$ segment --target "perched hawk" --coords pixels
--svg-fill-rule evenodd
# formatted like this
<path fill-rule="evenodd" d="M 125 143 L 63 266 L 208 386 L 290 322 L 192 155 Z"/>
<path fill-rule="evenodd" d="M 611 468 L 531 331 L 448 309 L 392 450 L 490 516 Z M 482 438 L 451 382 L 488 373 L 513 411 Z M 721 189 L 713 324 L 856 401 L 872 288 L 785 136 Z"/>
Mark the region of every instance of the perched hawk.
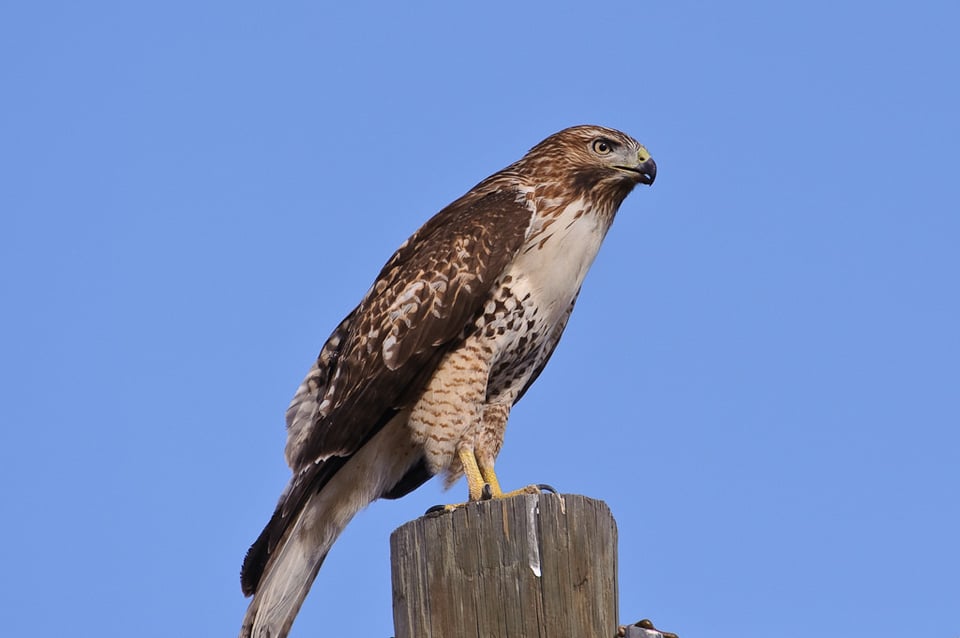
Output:
<path fill-rule="evenodd" d="M 539 375 L 561 337 L 585 276 L 620 205 L 637 183 L 653 184 L 657 166 L 643 146 L 622 132 L 597 126 L 575 126 L 548 137 L 517 162 L 486 179 L 434 216 L 394 252 L 360 303 L 333 331 L 287 409 L 286 460 L 294 473 L 269 523 L 246 554 L 241 573 L 242 593 L 254 596 L 243 619 L 241 637 L 285 637 L 328 551 L 355 513 L 376 499 L 402 497 L 438 473 L 449 483 L 466 474 L 470 500 L 504 496 L 493 471 L 510 410 Z"/>

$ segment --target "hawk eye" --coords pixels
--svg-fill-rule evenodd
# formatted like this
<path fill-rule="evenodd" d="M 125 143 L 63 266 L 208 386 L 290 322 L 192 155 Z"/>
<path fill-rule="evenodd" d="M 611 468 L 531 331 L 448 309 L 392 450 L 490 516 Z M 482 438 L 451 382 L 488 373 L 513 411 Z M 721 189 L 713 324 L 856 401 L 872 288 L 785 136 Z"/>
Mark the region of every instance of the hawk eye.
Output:
<path fill-rule="evenodd" d="M 592 147 L 593 151 L 599 155 L 604 155 L 608 154 L 612 151 L 614 144 L 608 140 L 604 139 L 598 139 L 593 142 Z"/>

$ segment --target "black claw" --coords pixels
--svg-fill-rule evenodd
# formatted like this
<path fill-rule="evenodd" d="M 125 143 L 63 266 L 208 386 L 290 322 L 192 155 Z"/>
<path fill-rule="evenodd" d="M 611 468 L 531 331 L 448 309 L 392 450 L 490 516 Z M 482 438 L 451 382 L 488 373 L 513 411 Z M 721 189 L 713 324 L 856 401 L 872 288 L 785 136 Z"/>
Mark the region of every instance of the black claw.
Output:
<path fill-rule="evenodd" d="M 446 512 L 446 505 L 435 505 L 426 510 L 424 516 L 438 515 Z"/>
<path fill-rule="evenodd" d="M 537 484 L 536 487 L 544 492 L 549 492 L 556 495 L 559 495 L 559 492 L 553 487 L 547 484 Z"/>
<path fill-rule="evenodd" d="M 484 484 L 481 494 L 481 500 L 491 500 L 493 496 L 492 489 L 490 484 Z"/>

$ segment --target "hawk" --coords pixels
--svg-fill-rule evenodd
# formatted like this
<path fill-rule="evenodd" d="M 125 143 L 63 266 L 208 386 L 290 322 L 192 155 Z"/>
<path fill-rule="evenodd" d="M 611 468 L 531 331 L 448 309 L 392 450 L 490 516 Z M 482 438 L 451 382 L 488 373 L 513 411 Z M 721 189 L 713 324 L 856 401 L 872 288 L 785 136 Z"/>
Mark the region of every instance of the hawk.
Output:
<path fill-rule="evenodd" d="M 402 497 L 439 473 L 449 484 L 465 474 L 470 500 L 504 497 L 493 469 L 510 411 L 542 371 L 562 335 L 586 274 L 623 200 L 638 183 L 653 184 L 657 167 L 644 147 L 625 133 L 598 126 L 574 126 L 546 138 L 515 163 L 485 179 L 429 220 L 395 251 L 361 301 L 332 332 L 286 411 L 288 438 L 284 454 L 293 474 L 268 524 L 246 554 L 241 571 L 242 593 L 253 596 L 242 624 L 240 637 L 285 638 L 328 551 L 353 516 L 375 499 Z"/>

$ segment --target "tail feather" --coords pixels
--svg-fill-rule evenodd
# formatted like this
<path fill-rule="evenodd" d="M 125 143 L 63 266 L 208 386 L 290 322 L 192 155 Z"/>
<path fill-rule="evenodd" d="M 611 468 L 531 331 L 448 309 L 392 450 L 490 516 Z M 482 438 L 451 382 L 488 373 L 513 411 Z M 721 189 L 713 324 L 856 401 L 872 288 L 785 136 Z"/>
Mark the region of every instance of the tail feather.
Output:
<path fill-rule="evenodd" d="M 241 585 L 246 595 L 254 595 L 245 615 L 240 633 L 240 638 L 285 638 L 330 548 L 354 515 L 370 503 L 394 488 L 420 460 L 420 451 L 410 440 L 405 427 L 406 415 L 400 414 L 349 458 L 333 458 L 313 466 L 296 476 L 285 491 L 271 520 L 247 553 L 241 572 Z"/>
<path fill-rule="evenodd" d="M 301 536 L 288 540 L 277 555 L 248 608 L 240 632 L 240 638 L 283 638 L 287 636 L 294 620 L 326 556 L 328 549 L 310 548 Z"/>
<path fill-rule="evenodd" d="M 305 508 L 311 497 L 324 488 L 348 459 L 343 457 L 333 457 L 323 462 L 310 465 L 292 479 L 284 491 L 270 520 L 246 554 L 241 569 L 241 588 L 245 597 L 256 593 L 261 578 L 276 550 Z"/>

